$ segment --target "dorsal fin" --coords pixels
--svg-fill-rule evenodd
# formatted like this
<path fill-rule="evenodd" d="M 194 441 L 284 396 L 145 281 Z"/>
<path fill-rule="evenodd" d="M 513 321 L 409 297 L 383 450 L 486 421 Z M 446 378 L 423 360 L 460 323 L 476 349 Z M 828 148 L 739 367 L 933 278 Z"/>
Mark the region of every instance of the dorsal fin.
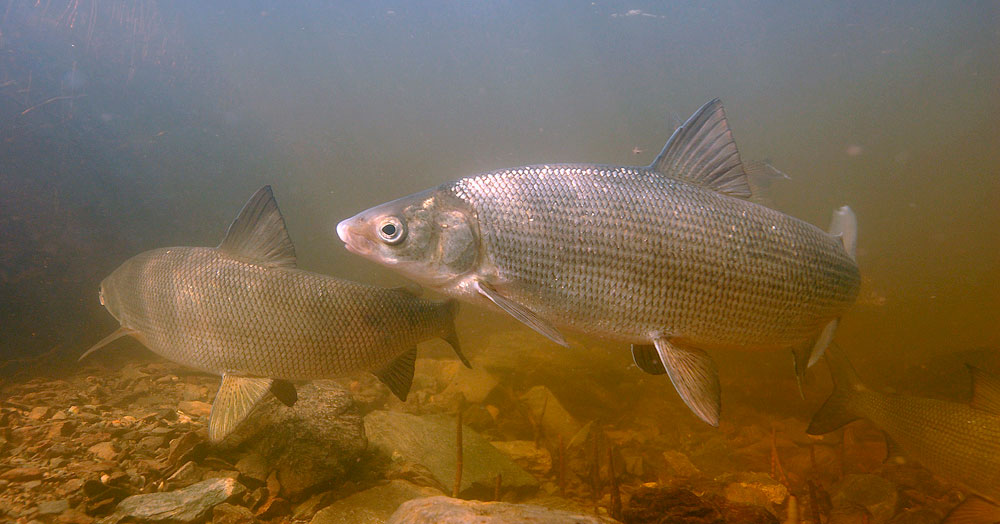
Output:
<path fill-rule="evenodd" d="M 977 409 L 988 411 L 994 414 L 1000 415 L 1000 378 L 994 375 L 969 364 L 966 365 L 969 370 L 971 375 L 973 391 L 971 406 Z"/>
<path fill-rule="evenodd" d="M 249 259 L 258 264 L 270 267 L 284 267 L 291 268 L 296 266 L 296 258 L 294 248 L 286 230 L 284 221 L 272 193 L 271 187 L 267 185 L 258 190 L 245 205 L 229 228 L 226 236 L 218 248 L 230 255 Z"/>
<path fill-rule="evenodd" d="M 677 178 L 738 198 L 749 198 L 752 193 L 720 100 L 714 99 L 703 106 L 674 132 L 650 167 L 654 171 Z"/>

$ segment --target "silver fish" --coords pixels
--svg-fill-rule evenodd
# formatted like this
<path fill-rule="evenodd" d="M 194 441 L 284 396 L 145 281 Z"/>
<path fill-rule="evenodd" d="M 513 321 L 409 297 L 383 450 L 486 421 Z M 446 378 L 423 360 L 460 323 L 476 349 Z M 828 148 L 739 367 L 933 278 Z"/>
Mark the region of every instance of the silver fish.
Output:
<path fill-rule="evenodd" d="M 849 361 L 834 348 L 826 352 L 834 383 L 834 391 L 814 417 L 806 432 L 813 434 L 825 434 L 860 418 L 865 418 L 884 431 L 888 438 L 891 453 L 898 451 L 940 476 L 960 485 L 981 498 L 972 497 L 953 511 L 944 522 L 965 523 L 979 522 L 988 523 L 1000 522 L 1000 378 L 971 366 L 973 398 L 970 404 L 872 391 L 861 382 Z"/>
<path fill-rule="evenodd" d="M 256 403 L 270 390 L 288 405 L 295 401 L 295 389 L 288 381 L 329 378 L 360 371 L 373 371 L 401 400 L 405 400 L 412 381 L 417 343 L 439 336 L 448 342 L 466 365 L 453 328 L 457 301 L 435 302 L 417 297 L 413 291 L 375 287 L 296 269 L 295 251 L 269 185 L 256 192 L 231 225 L 223 242 L 216 248 L 178 247 L 149 250 L 126 261 L 101 283 L 100 300 L 122 327 L 88 350 L 80 359 L 121 336 L 130 335 L 168 360 L 222 376 L 222 382 L 212 408 L 209 425 L 209 438 L 218 442 L 246 418 Z"/>
<path fill-rule="evenodd" d="M 713 425 L 719 424 L 720 390 L 716 367 L 705 349 L 793 349 L 798 373 L 818 358 L 831 339 L 839 317 L 856 300 L 860 279 L 854 256 L 857 220 L 846 205 L 835 213 L 831 233 L 749 200 L 752 193 L 719 100 L 712 100 L 676 130 L 652 165 L 643 167 L 573 164 L 535 165 L 477 174 L 372 208 L 338 224 L 337 231 L 348 250 L 385 265 L 446 294 L 472 302 L 491 303 L 562 346 L 566 344 L 559 327 L 631 344 L 635 363 L 650 374 L 667 373 L 684 401 L 700 418 Z"/>

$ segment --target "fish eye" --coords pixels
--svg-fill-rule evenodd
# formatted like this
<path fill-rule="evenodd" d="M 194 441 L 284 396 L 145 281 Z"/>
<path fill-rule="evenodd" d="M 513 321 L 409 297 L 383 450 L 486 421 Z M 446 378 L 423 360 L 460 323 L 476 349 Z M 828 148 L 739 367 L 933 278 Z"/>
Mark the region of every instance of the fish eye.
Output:
<path fill-rule="evenodd" d="M 406 234 L 406 230 L 403 224 L 398 218 L 390 216 L 384 218 L 378 226 L 377 233 L 380 239 L 384 242 L 391 245 L 397 244 L 405 238 Z"/>
<path fill-rule="evenodd" d="M 104 290 L 102 286 L 99 290 L 99 301 L 102 306 L 104 306 L 105 305 Z"/>

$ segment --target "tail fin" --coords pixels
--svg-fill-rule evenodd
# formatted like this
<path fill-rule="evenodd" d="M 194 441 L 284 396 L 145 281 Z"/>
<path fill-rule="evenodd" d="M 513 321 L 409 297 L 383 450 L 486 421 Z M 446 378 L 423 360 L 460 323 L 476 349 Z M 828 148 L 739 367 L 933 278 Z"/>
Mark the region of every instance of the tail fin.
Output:
<path fill-rule="evenodd" d="M 813 418 L 806 432 L 813 435 L 819 435 L 831 432 L 861 417 L 857 412 L 853 404 L 855 399 L 859 394 L 868 390 L 859 379 L 852 365 L 841 352 L 839 348 L 830 347 L 826 352 L 826 359 L 829 366 L 834 385 L 833 392 Z"/>
<path fill-rule="evenodd" d="M 856 216 L 849 206 L 846 205 L 834 211 L 829 230 L 830 234 L 840 238 L 847 252 L 851 259 L 855 259 L 856 255 L 857 233 L 857 220 Z"/>
<path fill-rule="evenodd" d="M 459 306 L 459 302 L 454 299 L 450 299 L 441 303 L 441 306 L 444 311 L 446 318 L 444 324 L 442 333 L 440 335 L 453 349 L 460 360 L 465 366 L 471 369 L 472 367 L 470 362 L 464 355 L 458 340 L 455 328 L 454 319 L 457 314 Z"/>

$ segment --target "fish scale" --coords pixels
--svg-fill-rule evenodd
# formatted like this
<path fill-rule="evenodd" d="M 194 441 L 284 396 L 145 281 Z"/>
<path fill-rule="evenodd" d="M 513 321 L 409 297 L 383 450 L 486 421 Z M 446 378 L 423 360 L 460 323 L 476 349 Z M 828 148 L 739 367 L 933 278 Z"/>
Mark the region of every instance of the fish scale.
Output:
<path fill-rule="evenodd" d="M 957 480 L 984 496 L 1000 502 L 1000 415 L 961 404 L 933 399 L 865 392 L 857 397 L 857 414 L 870 420 L 885 431 L 906 452 L 928 469 L 945 478 Z"/>
<path fill-rule="evenodd" d="M 421 341 L 437 336 L 448 316 L 438 304 L 393 290 L 350 282 L 297 270 L 275 272 L 232 258 L 212 248 L 173 248 L 148 251 L 131 259 L 104 284 L 108 300 L 119 303 L 119 321 L 142 333 L 149 348 L 170 360 L 213 373 L 231 372 L 243 375 L 290 379 L 311 379 L 329 377 L 382 364 Z"/>
<path fill-rule="evenodd" d="M 809 340 L 823 324 L 853 302 L 860 282 L 857 268 L 837 239 L 819 229 L 774 210 L 661 175 L 646 169 L 585 165 L 551 165 L 497 171 L 458 180 L 446 188 L 476 211 L 485 255 L 496 269 L 498 286 L 541 316 L 552 316 L 556 323 L 630 342 L 643 342 L 656 333 L 679 336 L 701 346 L 758 348 L 786 347 Z"/>

